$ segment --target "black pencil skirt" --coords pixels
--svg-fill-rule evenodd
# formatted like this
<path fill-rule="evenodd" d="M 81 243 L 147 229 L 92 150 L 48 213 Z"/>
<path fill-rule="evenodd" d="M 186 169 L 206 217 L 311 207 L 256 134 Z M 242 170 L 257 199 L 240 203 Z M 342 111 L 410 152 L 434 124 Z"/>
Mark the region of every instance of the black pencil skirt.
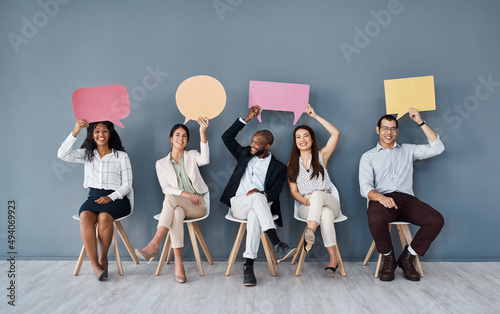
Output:
<path fill-rule="evenodd" d="M 90 188 L 88 198 L 82 205 L 79 211 L 79 216 L 83 211 L 100 212 L 104 212 L 110 214 L 113 218 L 115 220 L 130 214 L 131 210 L 131 205 L 129 200 L 126 196 L 122 199 L 118 199 L 107 204 L 98 204 L 94 201 L 103 196 L 107 196 L 114 192 L 113 190 L 109 190 L 99 189 Z"/>

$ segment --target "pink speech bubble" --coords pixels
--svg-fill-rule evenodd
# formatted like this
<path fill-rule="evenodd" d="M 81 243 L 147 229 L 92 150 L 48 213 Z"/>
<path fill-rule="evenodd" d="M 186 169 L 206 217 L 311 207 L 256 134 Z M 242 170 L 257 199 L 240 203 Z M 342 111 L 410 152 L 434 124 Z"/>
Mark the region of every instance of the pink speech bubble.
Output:
<path fill-rule="evenodd" d="M 123 86 L 118 84 L 112 85 L 82 88 L 78 89 L 73 93 L 72 97 L 74 113 L 76 119 L 87 119 L 89 123 L 108 120 L 121 127 L 125 128 L 119 119 L 124 119 L 130 114 L 130 103 L 127 89 Z"/>
<path fill-rule="evenodd" d="M 249 90 L 249 108 L 255 105 L 261 106 L 261 111 L 257 117 L 260 123 L 262 122 L 261 117 L 262 110 L 292 111 L 294 114 L 294 126 L 306 109 L 306 106 L 309 102 L 309 95 L 310 85 L 259 81 L 250 81 Z"/>

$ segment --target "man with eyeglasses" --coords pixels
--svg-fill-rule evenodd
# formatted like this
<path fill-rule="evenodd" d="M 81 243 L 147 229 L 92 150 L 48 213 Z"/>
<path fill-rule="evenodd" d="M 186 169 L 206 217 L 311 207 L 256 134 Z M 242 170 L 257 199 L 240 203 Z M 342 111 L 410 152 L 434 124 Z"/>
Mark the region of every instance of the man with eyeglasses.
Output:
<path fill-rule="evenodd" d="M 429 143 L 424 145 L 404 144 L 400 145 L 395 141 L 399 131 L 397 119 L 391 115 L 385 115 L 379 119 L 376 129 L 381 141 L 375 147 L 362 155 L 359 166 L 359 181 L 361 195 L 369 200 L 367 212 L 368 218 L 368 224 L 378 252 L 383 255 L 383 265 L 380 272 L 380 281 L 393 281 L 396 264 L 403 269 L 404 278 L 413 281 L 419 281 L 420 277 L 415 268 L 414 260 L 417 255 L 424 256 L 431 243 L 437 236 L 443 227 L 444 219 L 440 213 L 414 196 L 412 185 L 413 177 L 413 161 L 422 160 L 441 154 L 444 150 L 444 146 L 439 137 L 422 119 L 418 110 L 414 108 L 409 108 L 409 117 L 422 129 Z M 402 221 L 411 223 L 421 227 L 408 247 L 408 244 L 396 262 L 388 225 L 392 221 Z"/>

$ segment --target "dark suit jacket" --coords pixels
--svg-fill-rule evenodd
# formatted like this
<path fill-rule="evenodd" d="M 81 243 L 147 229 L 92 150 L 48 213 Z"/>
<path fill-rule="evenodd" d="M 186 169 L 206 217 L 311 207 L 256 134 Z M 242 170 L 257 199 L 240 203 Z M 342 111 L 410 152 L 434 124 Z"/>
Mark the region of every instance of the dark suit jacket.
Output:
<path fill-rule="evenodd" d="M 237 164 L 231 177 L 221 197 L 220 201 L 229 206 L 230 206 L 230 199 L 235 195 L 240 183 L 242 177 L 249 161 L 254 156 L 250 152 L 250 146 L 242 147 L 235 139 L 236 136 L 245 125 L 238 119 L 226 130 L 222 136 L 222 140 L 230 152 L 237 159 Z M 266 174 L 265 183 L 265 193 L 269 202 L 273 202 L 271 206 L 271 213 L 279 216 L 276 222 L 278 226 L 282 227 L 282 217 L 280 209 L 279 196 L 282 189 L 283 183 L 286 178 L 286 166 L 275 158 L 272 153 L 270 163 Z"/>

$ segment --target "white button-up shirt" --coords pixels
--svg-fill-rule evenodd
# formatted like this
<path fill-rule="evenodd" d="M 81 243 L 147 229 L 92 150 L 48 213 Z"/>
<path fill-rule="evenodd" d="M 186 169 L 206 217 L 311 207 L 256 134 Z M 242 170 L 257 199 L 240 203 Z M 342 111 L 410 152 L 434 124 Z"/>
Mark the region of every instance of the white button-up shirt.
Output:
<path fill-rule="evenodd" d="M 400 145 L 395 143 L 391 150 L 385 149 L 378 142 L 376 147 L 368 151 L 362 155 L 359 166 L 359 176 L 360 192 L 363 197 L 368 198 L 368 193 L 373 189 L 382 194 L 397 192 L 414 195 L 413 188 L 413 162 L 416 160 L 423 160 L 441 154 L 445 148 L 438 135 L 438 139 L 425 145 L 405 144 Z"/>
<path fill-rule="evenodd" d="M 96 149 L 94 152 L 94 157 L 91 163 L 85 159 L 85 149 L 72 150 L 73 145 L 77 140 L 71 133 L 60 146 L 57 157 L 65 161 L 79 163 L 84 163 L 84 180 L 83 187 L 88 188 L 115 190 L 109 196 L 112 200 L 121 199 L 131 191 L 132 185 L 132 171 L 130 161 L 127 153 L 120 151 L 114 151 L 106 155 L 101 158 Z"/>

